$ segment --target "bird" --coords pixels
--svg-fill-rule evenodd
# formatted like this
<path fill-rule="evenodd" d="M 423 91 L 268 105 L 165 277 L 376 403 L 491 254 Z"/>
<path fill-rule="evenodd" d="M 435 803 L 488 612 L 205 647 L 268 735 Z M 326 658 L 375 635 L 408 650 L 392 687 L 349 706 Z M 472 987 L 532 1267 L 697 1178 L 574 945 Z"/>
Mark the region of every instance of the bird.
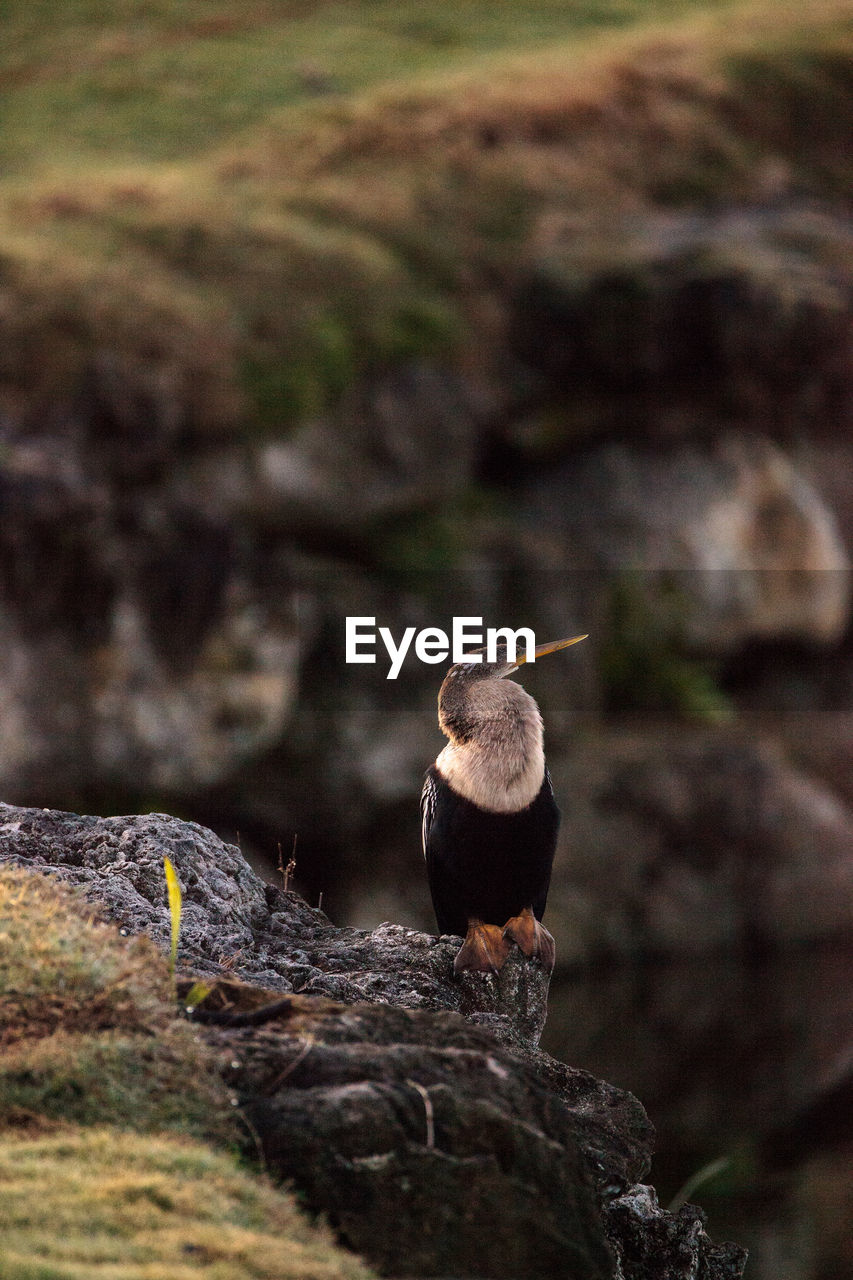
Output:
<path fill-rule="evenodd" d="M 467 971 L 499 973 L 515 942 L 526 956 L 537 959 L 549 973 L 556 963 L 553 937 L 541 923 L 545 909 L 560 819 L 544 755 L 542 718 L 536 701 L 520 684 L 506 678 L 527 661 L 524 655 L 510 657 L 506 644 L 498 644 L 494 662 L 487 661 L 484 649 L 475 650 L 447 672 L 438 695 L 438 723 L 448 742 L 427 771 L 421 795 L 422 844 L 435 916 L 441 934 L 465 937 L 453 964 L 457 975 Z M 588 638 L 580 635 L 534 647 L 536 659 Z"/>

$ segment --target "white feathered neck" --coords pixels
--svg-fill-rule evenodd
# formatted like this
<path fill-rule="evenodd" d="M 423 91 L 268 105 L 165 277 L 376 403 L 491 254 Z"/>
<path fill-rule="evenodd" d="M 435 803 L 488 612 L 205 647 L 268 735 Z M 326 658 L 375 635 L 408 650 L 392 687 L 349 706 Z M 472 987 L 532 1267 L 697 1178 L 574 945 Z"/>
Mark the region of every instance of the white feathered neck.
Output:
<path fill-rule="evenodd" d="M 542 719 L 536 702 L 521 686 L 508 679 L 486 679 L 470 682 L 445 682 L 439 696 L 439 725 L 450 741 L 434 762 L 440 775 L 455 792 L 483 809 L 503 813 L 517 812 L 532 803 L 541 788 L 545 770 Z"/>

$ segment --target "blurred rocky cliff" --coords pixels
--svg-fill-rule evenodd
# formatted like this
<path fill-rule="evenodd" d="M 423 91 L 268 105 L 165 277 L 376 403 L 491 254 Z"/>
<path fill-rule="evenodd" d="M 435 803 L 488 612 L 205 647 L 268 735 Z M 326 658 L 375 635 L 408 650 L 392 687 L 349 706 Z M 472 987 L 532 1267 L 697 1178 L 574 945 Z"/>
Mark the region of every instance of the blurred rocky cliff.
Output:
<path fill-rule="evenodd" d="M 590 642 L 531 671 L 525 681 L 541 704 L 564 823 L 550 910 L 560 958 L 766 945 L 836 933 L 853 917 L 853 637 L 850 626 L 853 513 L 852 235 L 843 195 L 851 65 L 829 39 L 808 64 L 739 52 L 738 71 L 698 68 L 677 42 L 623 52 L 593 89 L 551 69 L 550 98 L 524 106 L 505 88 L 436 125 L 429 98 L 409 117 L 391 101 L 384 133 L 372 116 L 345 122 L 355 177 L 328 146 L 309 189 L 321 222 L 359 205 L 360 234 L 422 237 L 403 254 L 459 320 L 435 339 L 422 305 L 414 335 L 351 362 L 333 393 L 292 403 L 292 382 L 270 377 L 271 351 L 292 374 L 289 305 L 333 271 L 325 244 L 290 261 L 272 228 L 248 266 L 232 246 L 261 232 L 217 221 L 215 193 L 181 240 L 161 189 L 113 184 L 59 206 L 45 195 L 38 216 L 80 232 L 107 210 L 122 253 L 153 245 L 183 287 L 213 288 L 228 262 L 239 290 L 257 300 L 250 355 L 240 310 L 199 326 L 155 325 L 140 271 L 108 286 L 40 271 L 37 253 L 4 258 L 0 489 L 0 794 L 8 802 L 106 812 L 164 809 L 211 824 L 273 874 L 296 842 L 297 884 L 340 923 L 431 925 L 420 854 L 417 803 L 422 773 L 440 746 L 434 700 L 443 670 L 409 660 L 394 683 L 383 668 L 344 664 L 344 618 L 368 615 L 394 633 L 481 615 L 485 625 L 531 626 L 542 641 L 584 629 Z M 286 165 L 274 139 L 244 162 L 216 160 L 226 200 L 239 180 L 282 194 Z M 394 171 L 396 204 L 379 181 L 415 143 L 421 169 Z M 516 210 L 507 226 L 485 221 L 489 200 Z M 438 242 L 449 227 L 457 237 L 446 261 L 423 228 Z M 236 391 L 227 374 L 235 360 L 245 376 Z"/>

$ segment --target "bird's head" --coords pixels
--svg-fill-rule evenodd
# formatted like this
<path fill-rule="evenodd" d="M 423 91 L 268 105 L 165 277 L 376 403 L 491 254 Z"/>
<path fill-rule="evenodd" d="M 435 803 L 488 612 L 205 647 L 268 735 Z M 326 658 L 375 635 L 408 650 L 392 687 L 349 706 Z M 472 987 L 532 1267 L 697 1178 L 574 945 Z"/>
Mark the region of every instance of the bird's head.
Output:
<path fill-rule="evenodd" d="M 507 644 L 501 641 L 496 644 L 495 662 L 486 661 L 487 646 L 472 650 L 470 654 L 459 663 L 450 668 L 444 682 L 452 680 L 455 684 L 463 685 L 491 679 L 501 679 L 513 673 L 528 661 L 526 654 L 520 650 L 511 659 Z M 588 637 L 583 634 L 537 646 L 534 651 L 534 660 L 575 644 Z"/>
<path fill-rule="evenodd" d="M 506 643 L 498 642 L 494 662 L 486 661 L 486 647 L 473 650 L 466 659 L 450 668 L 442 684 L 439 694 L 439 722 L 442 729 L 451 740 L 464 741 L 470 737 L 475 724 L 480 715 L 490 719 L 493 715 L 495 707 L 506 701 L 495 692 L 494 697 L 487 697 L 487 690 L 481 687 L 485 682 L 501 680 L 516 671 L 527 662 L 526 654 L 520 651 L 511 659 Z M 584 634 L 537 646 L 533 652 L 536 659 L 575 644 L 588 637 Z M 523 692 L 511 682 L 507 694 L 514 690 L 518 698 Z M 536 706 L 527 695 L 523 695 L 531 705 L 538 718 Z M 482 655 L 478 662 L 475 655 Z"/>

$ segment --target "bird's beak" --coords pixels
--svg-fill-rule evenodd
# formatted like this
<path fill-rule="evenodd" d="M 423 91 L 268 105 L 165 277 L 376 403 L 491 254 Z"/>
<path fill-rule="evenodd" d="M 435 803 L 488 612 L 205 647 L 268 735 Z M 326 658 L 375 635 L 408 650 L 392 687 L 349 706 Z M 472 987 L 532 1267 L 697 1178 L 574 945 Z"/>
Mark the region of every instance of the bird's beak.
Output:
<path fill-rule="evenodd" d="M 575 636 L 537 646 L 534 651 L 534 660 L 577 643 L 589 637 L 587 632 L 584 634 Z M 518 666 L 523 665 L 527 660 L 526 656 L 519 655 L 516 660 Z"/>

